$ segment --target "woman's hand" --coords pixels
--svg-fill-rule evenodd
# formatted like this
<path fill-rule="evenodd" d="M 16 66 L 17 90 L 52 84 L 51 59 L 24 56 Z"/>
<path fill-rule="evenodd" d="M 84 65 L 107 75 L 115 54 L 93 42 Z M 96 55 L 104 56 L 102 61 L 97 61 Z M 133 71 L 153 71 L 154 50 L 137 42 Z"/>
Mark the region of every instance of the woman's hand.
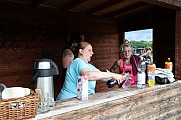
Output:
<path fill-rule="evenodd" d="M 124 80 L 124 79 L 123 75 L 115 73 L 111 73 L 110 71 L 106 70 L 109 74 L 110 72 L 110 76 L 118 81 L 118 84 L 122 83 Z"/>
<path fill-rule="evenodd" d="M 111 73 L 112 74 L 112 78 L 116 79 L 118 82 L 118 84 L 122 83 L 124 80 L 124 78 L 121 74 Z"/>
<path fill-rule="evenodd" d="M 153 48 L 150 47 L 146 48 L 145 52 L 146 50 L 145 54 L 146 52 L 146 55 L 149 55 L 152 51 L 152 49 Z"/>

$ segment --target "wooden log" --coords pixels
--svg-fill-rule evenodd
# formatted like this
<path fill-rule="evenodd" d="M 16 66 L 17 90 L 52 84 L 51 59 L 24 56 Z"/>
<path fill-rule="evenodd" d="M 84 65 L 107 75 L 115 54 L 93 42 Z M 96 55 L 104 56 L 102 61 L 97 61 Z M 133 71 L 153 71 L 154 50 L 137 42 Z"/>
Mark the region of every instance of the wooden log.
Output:
<path fill-rule="evenodd" d="M 83 120 L 150 120 L 148 119 L 160 120 L 179 119 L 181 116 L 180 114 L 181 110 L 180 105 L 181 107 L 181 92 L 180 94 L 181 88 L 181 82 L 177 82 L 179 83 L 175 83 L 166 85 L 157 85 L 153 87 L 147 87 L 143 89 L 138 89 L 135 85 L 130 88 L 125 90 L 126 89 L 118 89 L 114 91 L 111 91 L 102 93 L 98 93 L 91 95 L 89 95 L 89 100 L 85 101 L 81 101 L 75 98 L 68 100 L 61 101 L 57 101 L 57 105 L 54 109 L 54 110 L 58 110 L 61 112 L 61 108 L 68 112 L 63 112 L 55 115 L 53 115 L 50 117 L 44 118 L 44 120 L 54 119 L 55 120 L 61 119 L 62 120 L 76 120 L 74 119 Z M 75 109 L 72 107 L 76 106 L 80 109 Z M 71 108 L 70 107 L 75 110 L 67 110 Z"/>

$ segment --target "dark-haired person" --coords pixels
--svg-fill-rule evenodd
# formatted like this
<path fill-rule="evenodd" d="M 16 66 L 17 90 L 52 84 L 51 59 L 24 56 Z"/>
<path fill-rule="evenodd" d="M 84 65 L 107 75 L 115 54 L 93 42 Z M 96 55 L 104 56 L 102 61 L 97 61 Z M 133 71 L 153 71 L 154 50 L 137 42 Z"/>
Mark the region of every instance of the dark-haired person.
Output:
<path fill-rule="evenodd" d="M 62 58 L 62 63 L 63 67 L 62 74 L 63 79 L 65 79 L 66 72 L 67 68 L 72 61 L 74 60 L 75 56 L 75 48 L 79 42 L 83 42 L 84 40 L 84 34 L 81 32 L 76 31 L 76 32 L 73 33 L 70 40 L 66 46 L 63 51 Z"/>

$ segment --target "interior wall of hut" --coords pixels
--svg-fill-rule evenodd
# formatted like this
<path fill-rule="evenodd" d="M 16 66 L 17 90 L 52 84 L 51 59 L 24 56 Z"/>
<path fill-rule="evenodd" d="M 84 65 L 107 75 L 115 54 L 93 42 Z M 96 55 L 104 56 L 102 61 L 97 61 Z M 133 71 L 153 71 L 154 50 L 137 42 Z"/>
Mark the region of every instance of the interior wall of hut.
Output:
<path fill-rule="evenodd" d="M 152 9 L 146 10 L 143 12 L 126 17 L 122 21 L 123 29 L 124 32 L 136 30 L 149 29 L 153 29 L 153 56 L 154 62 L 158 68 L 164 68 L 165 62 L 168 59 L 166 58 L 171 58 L 171 60 L 173 63 L 173 73 L 175 73 L 175 64 L 175 27 L 176 15 L 176 11 L 174 10 L 169 9 L 161 7 L 153 7 Z M 178 78 L 177 74 L 175 77 Z"/>
<path fill-rule="evenodd" d="M 9 87 L 18 86 L 28 87 L 29 88 L 34 89 L 34 85 L 31 82 L 33 75 L 33 67 L 35 59 L 47 58 L 51 59 L 56 62 L 59 68 L 61 68 L 61 53 L 65 44 L 65 35 L 66 31 L 64 31 L 65 25 L 65 19 L 60 17 L 56 17 L 42 16 L 30 14 L 23 14 L 11 12 L 1 12 L 0 23 L 0 59 L 1 57 L 0 64 L 1 66 L 0 71 L 0 81 Z M 60 71 L 60 75 L 54 76 L 55 90 L 61 86 L 61 69 Z"/>
<path fill-rule="evenodd" d="M 62 77 L 62 65 L 61 60 L 62 52 L 66 44 L 69 40 L 71 35 L 74 31 L 82 31 L 85 35 L 85 40 L 89 42 L 93 45 L 94 52 L 95 54 L 92 59 L 92 63 L 97 67 L 104 71 L 110 68 L 114 61 L 118 59 L 119 37 L 119 23 L 113 20 L 92 18 L 93 17 L 84 18 L 76 16 L 61 17 L 54 14 L 42 14 L 42 11 L 30 13 L 28 14 L 23 12 L 16 12 L 12 11 L 1 11 L 0 14 L 0 54 L 1 58 L 0 62 L 1 66 L 0 71 L 0 81 L 9 87 L 18 86 L 28 87 L 34 89 L 35 87 L 31 82 L 33 75 L 33 67 L 35 59 L 47 58 L 52 59 L 58 66 L 60 75 L 54 76 L 54 81 L 55 97 L 56 97 L 61 88 L 64 81 Z M 106 83 L 98 82 L 97 91 L 105 91 L 107 88 L 105 84 Z"/>
<path fill-rule="evenodd" d="M 122 42 L 123 31 L 143 29 L 149 28 L 153 28 L 154 56 L 154 60 L 158 67 L 163 67 L 165 61 L 167 57 L 170 57 L 174 64 L 175 52 L 174 46 L 175 44 L 175 39 L 174 35 L 175 29 L 175 11 L 167 9 L 161 8 L 153 9 L 149 11 L 145 11 L 144 13 L 139 13 L 129 16 L 125 19 L 118 21 L 106 18 L 100 18 L 75 15 L 59 16 L 58 12 L 52 11 L 32 11 L 25 8 L 16 10 L 16 9 L 11 8 L 8 12 L 6 8 L 1 8 L 0 15 L 0 75 L 0 82 L 3 83 L 9 87 L 15 86 L 19 86 L 28 87 L 34 89 L 34 85 L 31 83 L 33 66 L 35 59 L 47 58 L 51 59 L 58 65 L 60 74 L 54 77 L 55 98 L 56 97 L 62 86 L 64 80 L 61 76 L 62 70 L 61 58 L 62 52 L 66 44 L 69 40 L 71 35 L 74 31 L 82 31 L 85 35 L 85 40 L 91 43 L 93 47 L 94 53 L 92 60 L 92 63 L 98 68 L 103 71 L 110 68 L 115 61 L 119 58 L 118 52 L 119 46 Z M 100 92 L 109 90 L 104 82 L 97 82 L 96 92 Z M 112 89 L 118 89 L 116 87 Z"/>

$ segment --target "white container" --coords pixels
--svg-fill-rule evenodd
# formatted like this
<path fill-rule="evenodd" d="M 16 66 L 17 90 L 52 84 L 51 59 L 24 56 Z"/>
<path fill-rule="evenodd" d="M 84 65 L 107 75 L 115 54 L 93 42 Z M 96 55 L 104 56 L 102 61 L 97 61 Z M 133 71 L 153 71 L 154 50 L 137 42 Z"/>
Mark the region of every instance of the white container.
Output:
<path fill-rule="evenodd" d="M 10 88 L 5 88 L 2 93 L 2 99 L 3 99 L 18 98 L 26 96 L 30 94 L 30 89 L 29 88 L 17 87 L 12 87 Z"/>
<path fill-rule="evenodd" d="M 146 79 L 146 75 L 144 71 L 138 71 L 138 76 L 137 87 L 140 88 L 144 88 L 145 86 Z"/>
<path fill-rule="evenodd" d="M 80 76 L 78 77 L 77 90 L 77 98 L 81 100 L 88 100 L 88 77 L 86 76 Z"/>

